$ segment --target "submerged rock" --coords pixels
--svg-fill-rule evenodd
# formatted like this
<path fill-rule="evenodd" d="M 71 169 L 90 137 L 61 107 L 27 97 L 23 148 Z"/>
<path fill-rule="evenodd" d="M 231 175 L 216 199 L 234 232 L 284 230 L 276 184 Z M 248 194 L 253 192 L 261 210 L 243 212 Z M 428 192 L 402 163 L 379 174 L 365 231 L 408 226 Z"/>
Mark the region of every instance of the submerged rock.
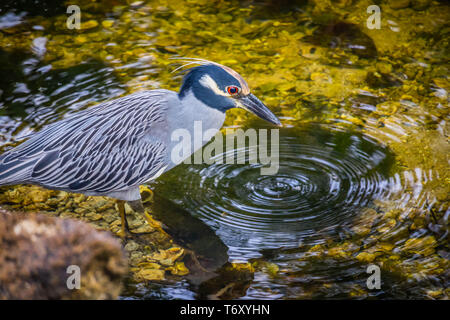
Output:
<path fill-rule="evenodd" d="M 0 209 L 0 276 L 0 299 L 116 299 L 121 290 L 123 277 L 127 274 L 127 262 L 119 241 L 106 232 L 99 231 L 85 223 L 73 220 L 57 218 L 39 214 L 10 212 Z M 68 289 L 68 283 L 72 283 L 69 277 L 75 273 L 67 268 L 71 266 L 79 267 L 80 273 L 80 289 Z"/>
<path fill-rule="evenodd" d="M 81 24 L 80 29 L 83 30 L 87 30 L 95 28 L 98 26 L 98 22 L 94 20 L 91 20 L 87 21 Z"/>
<path fill-rule="evenodd" d="M 331 49 L 328 55 L 328 60 L 323 62 L 334 64 L 337 62 L 341 65 L 360 65 L 359 58 L 368 59 L 373 59 L 377 57 L 377 49 L 375 43 L 370 37 L 360 30 L 359 26 L 354 24 L 340 21 L 335 21 L 318 27 L 311 36 L 302 37 L 302 41 L 323 47 Z"/>
<path fill-rule="evenodd" d="M 411 2 L 410 0 L 390 0 L 389 2 L 389 6 L 393 9 L 401 9 L 409 7 Z"/>
<path fill-rule="evenodd" d="M 225 300 L 235 299 L 244 296 L 254 278 L 255 268 L 249 263 L 227 263 L 217 271 L 218 276 L 210 279 L 200 284 L 198 292 L 198 299 L 208 299 L 216 300 L 227 299 Z"/>

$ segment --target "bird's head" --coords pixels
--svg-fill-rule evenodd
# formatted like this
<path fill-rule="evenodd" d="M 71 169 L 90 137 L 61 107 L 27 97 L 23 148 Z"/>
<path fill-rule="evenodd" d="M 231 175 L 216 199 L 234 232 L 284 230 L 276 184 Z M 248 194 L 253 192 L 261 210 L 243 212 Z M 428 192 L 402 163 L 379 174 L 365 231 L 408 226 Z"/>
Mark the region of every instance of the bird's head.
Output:
<path fill-rule="evenodd" d="M 188 64 L 200 64 L 200 65 L 189 69 L 187 74 L 184 76 L 183 83 L 180 89 L 179 95 L 182 100 L 190 92 L 200 101 L 210 107 L 218 110 L 224 112 L 232 108 L 241 108 L 249 111 L 261 118 L 276 125 L 281 126 L 281 122 L 257 97 L 253 95 L 244 79 L 236 72 L 230 68 L 210 61 L 191 58 Z"/>

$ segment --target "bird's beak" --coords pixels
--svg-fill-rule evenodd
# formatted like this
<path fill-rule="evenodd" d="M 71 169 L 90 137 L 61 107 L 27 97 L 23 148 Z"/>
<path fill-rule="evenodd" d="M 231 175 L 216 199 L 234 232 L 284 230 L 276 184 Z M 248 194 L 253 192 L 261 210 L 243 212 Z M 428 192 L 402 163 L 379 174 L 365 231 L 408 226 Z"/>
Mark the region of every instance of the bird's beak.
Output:
<path fill-rule="evenodd" d="M 238 103 L 238 106 L 253 113 L 260 118 L 278 126 L 281 126 L 281 122 L 257 97 L 250 93 L 247 95 L 237 99 Z"/>

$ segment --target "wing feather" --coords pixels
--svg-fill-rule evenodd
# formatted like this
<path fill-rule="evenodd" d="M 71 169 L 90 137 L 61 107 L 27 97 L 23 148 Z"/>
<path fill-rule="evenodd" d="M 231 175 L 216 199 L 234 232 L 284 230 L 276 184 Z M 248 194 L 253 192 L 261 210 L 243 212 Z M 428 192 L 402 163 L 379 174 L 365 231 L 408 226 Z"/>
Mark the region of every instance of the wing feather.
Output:
<path fill-rule="evenodd" d="M 162 89 L 135 93 L 109 102 L 103 103 L 80 112 L 73 116 L 55 123 L 32 136 L 28 141 L 0 156 L 0 184 L 23 183 L 36 183 L 49 188 L 85 192 L 105 193 L 125 190 L 145 182 L 166 165 L 166 147 L 163 141 L 151 136 L 151 128 L 165 121 L 166 95 L 171 92 Z"/>

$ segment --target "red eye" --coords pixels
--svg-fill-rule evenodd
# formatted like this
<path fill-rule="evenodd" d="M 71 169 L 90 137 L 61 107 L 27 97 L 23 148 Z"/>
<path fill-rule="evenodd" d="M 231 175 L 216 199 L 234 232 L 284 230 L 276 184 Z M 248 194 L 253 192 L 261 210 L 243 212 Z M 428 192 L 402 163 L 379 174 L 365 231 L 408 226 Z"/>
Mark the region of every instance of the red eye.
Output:
<path fill-rule="evenodd" d="M 236 86 L 229 86 L 225 89 L 227 89 L 227 91 L 230 95 L 234 95 L 238 93 L 239 93 L 239 88 Z"/>

